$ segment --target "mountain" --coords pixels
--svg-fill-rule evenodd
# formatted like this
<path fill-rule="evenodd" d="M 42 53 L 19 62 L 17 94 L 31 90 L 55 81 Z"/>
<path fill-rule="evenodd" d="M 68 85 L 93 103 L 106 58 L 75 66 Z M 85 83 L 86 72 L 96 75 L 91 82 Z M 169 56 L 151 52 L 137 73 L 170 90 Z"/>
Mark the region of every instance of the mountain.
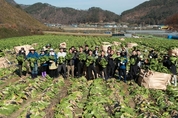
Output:
<path fill-rule="evenodd" d="M 46 3 L 36 3 L 24 9 L 26 12 L 30 14 L 34 17 L 40 21 L 44 23 L 55 23 L 64 24 L 81 23 L 85 23 L 92 22 L 90 23 L 102 22 L 106 22 L 119 21 L 120 16 L 112 12 L 106 10 L 102 10 L 102 9 L 97 7 L 93 7 L 87 10 L 78 10 L 71 8 L 65 7 L 67 8 L 59 8 Z"/>
<path fill-rule="evenodd" d="M 17 3 L 13 0 L 4 0 L 7 2 L 11 4 L 12 5 L 17 5 Z"/>
<path fill-rule="evenodd" d="M 18 4 L 13 0 L 5 0 L 5 1 L 14 6 L 18 8 L 24 9 L 30 6 L 31 5 Z"/>
<path fill-rule="evenodd" d="M 23 35 L 27 35 L 31 34 L 31 31 L 35 29 L 38 30 L 46 28 L 46 26 L 45 26 L 30 15 L 26 13 L 26 12 L 19 8 L 8 3 L 4 0 L 0 0 L 0 32 L 0 38 L 7 37 L 18 36 Z"/>
<path fill-rule="evenodd" d="M 137 6 L 132 9 L 125 11 L 121 14 L 121 17 L 122 21 L 128 21 L 126 22 L 141 24 L 141 23 L 148 24 L 164 24 L 166 18 L 178 12 L 178 0 L 149 0 Z"/>

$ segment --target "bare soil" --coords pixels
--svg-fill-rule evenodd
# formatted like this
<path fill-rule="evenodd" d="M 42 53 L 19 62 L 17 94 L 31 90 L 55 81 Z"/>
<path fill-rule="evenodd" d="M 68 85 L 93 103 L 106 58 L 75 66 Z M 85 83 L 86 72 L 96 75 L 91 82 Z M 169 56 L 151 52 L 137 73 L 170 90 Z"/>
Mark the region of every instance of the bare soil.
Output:
<path fill-rule="evenodd" d="M 130 85 L 123 83 L 123 88 L 125 92 L 125 96 L 131 96 L 129 95 L 128 86 Z M 131 98 L 130 97 L 128 105 L 132 108 L 135 108 L 135 103 L 133 99 Z"/>
<path fill-rule="evenodd" d="M 69 85 L 70 87 L 70 83 L 69 79 L 66 79 L 65 82 L 65 84 L 63 88 L 59 91 L 58 96 L 57 94 L 55 98 L 51 100 L 51 104 L 45 109 L 46 116 L 45 114 L 44 118 L 54 118 L 55 113 L 55 109 L 54 109 L 57 104 L 59 104 L 61 99 L 67 96 L 67 92 Z"/>

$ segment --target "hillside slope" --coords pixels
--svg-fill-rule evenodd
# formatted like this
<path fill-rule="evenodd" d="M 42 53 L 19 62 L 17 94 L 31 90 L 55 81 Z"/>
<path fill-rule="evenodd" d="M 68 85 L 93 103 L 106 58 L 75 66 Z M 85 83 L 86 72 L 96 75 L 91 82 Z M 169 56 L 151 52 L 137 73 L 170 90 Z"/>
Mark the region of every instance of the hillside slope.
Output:
<path fill-rule="evenodd" d="M 121 14 L 122 21 L 126 21 L 132 23 L 137 23 L 154 24 L 164 24 L 166 18 L 178 12 L 178 1 L 176 0 L 149 0 L 139 5 L 132 9 L 125 11 Z"/>
<path fill-rule="evenodd" d="M 30 34 L 32 29 L 38 29 L 38 30 L 46 28 L 45 26 L 28 14 L 26 13 L 22 10 L 11 5 L 4 0 L 0 0 L 0 32 L 0 38 L 7 37 L 17 36 L 22 35 L 26 35 Z"/>
<path fill-rule="evenodd" d="M 4 0 L 7 2 L 13 5 L 17 5 L 17 3 L 13 0 Z"/>
<path fill-rule="evenodd" d="M 32 5 L 27 8 L 24 9 L 25 11 L 33 16 L 40 21 L 44 23 L 58 23 L 63 24 L 80 23 L 85 23 L 90 22 L 94 23 L 99 22 L 106 22 L 119 21 L 120 16 L 112 12 L 105 10 L 100 9 L 102 8 L 93 7 L 87 10 L 78 10 L 71 8 L 59 8 L 46 3 L 37 3 Z"/>

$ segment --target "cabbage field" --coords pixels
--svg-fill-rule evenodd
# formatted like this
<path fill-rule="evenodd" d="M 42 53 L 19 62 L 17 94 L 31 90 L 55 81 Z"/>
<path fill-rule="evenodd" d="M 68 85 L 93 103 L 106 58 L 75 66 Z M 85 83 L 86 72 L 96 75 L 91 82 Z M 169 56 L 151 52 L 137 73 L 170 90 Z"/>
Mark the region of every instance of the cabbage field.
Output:
<path fill-rule="evenodd" d="M 18 70 L 16 55 L 14 52 L 14 47 L 28 44 L 30 45 L 35 43 L 34 48 L 39 52 L 46 44 L 50 43 L 57 53 L 59 50 L 58 48 L 60 43 L 66 42 L 68 48 L 72 46 L 78 47 L 79 46 L 83 46 L 87 44 L 92 50 L 97 46 L 101 46 L 103 42 L 109 42 L 112 44 L 117 41 L 119 45 L 112 45 L 113 50 L 120 50 L 120 45 L 127 45 L 129 43 L 138 43 L 137 49 L 140 49 L 145 57 L 148 55 L 148 50 L 155 49 L 159 56 L 158 59 L 161 59 L 162 56 L 167 53 L 170 48 L 178 48 L 178 40 L 168 40 L 164 38 L 149 36 L 142 36 L 142 38 L 127 38 L 124 40 L 120 40 L 120 38 L 109 37 L 77 36 L 55 35 L 41 35 L 39 36 L 35 36 L 17 37 L 0 40 L 0 57 L 4 57 L 8 59 L 9 68 L 0 68 L 0 118 L 178 118 L 178 87 L 171 85 L 167 86 L 167 90 L 161 90 L 147 89 L 138 85 L 132 79 L 126 83 L 119 81 L 115 78 L 110 79 L 106 81 L 100 78 L 88 81 L 85 77 L 78 78 L 64 79 L 61 77 L 53 79 L 48 76 L 45 79 L 40 76 L 35 79 L 31 79 L 30 75 L 24 76 L 20 78 L 17 74 Z M 127 51 L 131 52 L 132 48 Z"/>

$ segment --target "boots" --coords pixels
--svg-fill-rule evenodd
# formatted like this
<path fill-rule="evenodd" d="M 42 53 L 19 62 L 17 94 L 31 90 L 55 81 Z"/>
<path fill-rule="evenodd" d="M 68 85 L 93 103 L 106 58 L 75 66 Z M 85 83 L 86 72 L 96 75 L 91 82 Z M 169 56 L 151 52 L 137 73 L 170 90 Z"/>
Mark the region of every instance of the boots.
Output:
<path fill-rule="evenodd" d="M 46 76 L 46 71 L 44 72 L 42 72 L 42 77 L 45 78 Z"/>
<path fill-rule="evenodd" d="M 42 72 L 42 76 L 44 79 L 45 75 L 44 77 L 44 72 Z"/>
<path fill-rule="evenodd" d="M 46 77 L 47 73 L 46 75 L 46 70 L 44 73 L 44 77 Z"/>

